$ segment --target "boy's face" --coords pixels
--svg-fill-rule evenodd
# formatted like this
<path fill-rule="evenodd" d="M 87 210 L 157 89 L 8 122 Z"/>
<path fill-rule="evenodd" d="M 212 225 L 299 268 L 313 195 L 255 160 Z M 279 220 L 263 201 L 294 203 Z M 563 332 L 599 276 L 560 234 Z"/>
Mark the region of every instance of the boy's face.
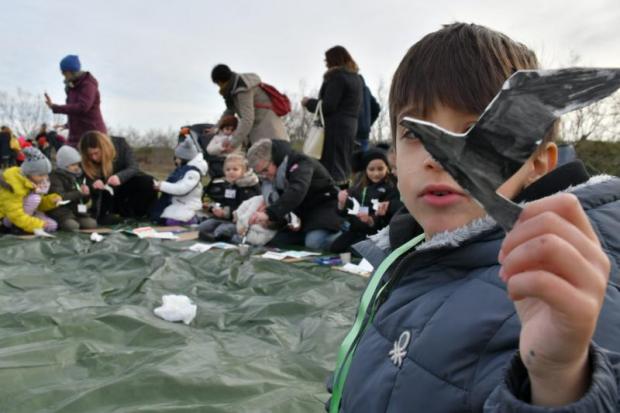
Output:
<path fill-rule="evenodd" d="M 381 181 L 387 176 L 388 168 L 384 161 L 380 159 L 374 159 L 369 162 L 366 168 L 366 174 L 369 180 L 373 183 L 377 183 Z"/>
<path fill-rule="evenodd" d="M 234 130 L 235 129 L 231 126 L 226 126 L 221 129 L 221 133 L 227 136 L 229 136 L 233 134 Z"/>
<path fill-rule="evenodd" d="M 455 229 L 485 215 L 483 208 L 467 193 L 455 181 L 428 153 L 419 139 L 412 139 L 407 130 L 398 125 L 396 139 L 396 162 L 399 173 L 398 185 L 402 199 L 409 211 L 423 228 L 427 238 L 439 232 Z M 479 118 L 477 114 L 463 112 L 438 104 L 425 120 L 432 122 L 452 132 L 463 133 Z M 531 159 L 527 161 L 519 171 L 498 188 L 496 192 L 509 199 L 513 198 L 527 185 L 547 171 L 537 175 L 540 170 Z M 399 121 L 405 116 L 415 116 L 415 114 L 403 112 L 399 117 Z"/>
<path fill-rule="evenodd" d="M 78 163 L 73 163 L 75 164 L 71 164 L 66 167 L 66 170 L 71 173 L 76 174 L 81 172 L 80 164 Z"/>
<path fill-rule="evenodd" d="M 224 167 L 225 178 L 228 182 L 232 183 L 243 176 L 246 171 L 244 165 L 239 162 L 228 162 Z"/>

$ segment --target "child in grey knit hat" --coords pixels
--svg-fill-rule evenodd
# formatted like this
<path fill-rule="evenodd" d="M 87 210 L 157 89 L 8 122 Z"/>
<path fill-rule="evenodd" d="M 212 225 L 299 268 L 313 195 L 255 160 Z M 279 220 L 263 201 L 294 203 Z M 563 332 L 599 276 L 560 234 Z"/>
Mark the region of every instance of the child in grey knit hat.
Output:
<path fill-rule="evenodd" d="M 23 149 L 25 160 L 20 167 L 7 168 L 0 176 L 0 219 L 2 219 L 2 227 L 27 233 L 33 233 L 40 236 L 45 236 L 57 229 L 57 223 L 44 213 L 56 207 L 62 199 L 58 194 L 48 194 L 50 186 L 49 177 L 51 170 L 51 163 L 39 150 L 33 147 Z"/>
<path fill-rule="evenodd" d="M 81 159 L 80 153 L 74 148 L 65 144 L 58 151 L 56 157 L 56 168 L 50 175 L 51 186 L 50 190 L 61 195 L 64 200 L 69 202 L 68 204 L 59 206 L 48 214 L 58 222 L 60 229 L 70 231 L 76 231 L 80 229 L 92 229 L 97 227 L 97 221 L 88 215 L 87 206 L 90 193 L 88 186 L 81 182 L 82 172 L 80 165 Z"/>
<path fill-rule="evenodd" d="M 197 223 L 196 213 L 202 209 L 202 187 L 201 180 L 206 174 L 208 170 L 208 165 L 193 139 L 187 138 L 175 148 L 175 163 L 177 167 L 164 182 L 154 182 L 154 189 L 162 193 L 152 212 L 152 220 L 166 225 L 189 225 Z"/>

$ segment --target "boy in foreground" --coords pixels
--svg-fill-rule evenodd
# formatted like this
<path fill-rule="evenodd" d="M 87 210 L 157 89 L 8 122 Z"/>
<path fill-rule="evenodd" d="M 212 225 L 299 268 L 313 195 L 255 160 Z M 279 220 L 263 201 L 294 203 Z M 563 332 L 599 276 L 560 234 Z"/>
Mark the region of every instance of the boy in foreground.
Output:
<path fill-rule="evenodd" d="M 335 412 L 543 412 L 614 412 L 619 410 L 620 293 L 617 286 L 620 251 L 620 179 L 606 176 L 590 178 L 579 161 L 557 168 L 556 127 L 552 128 L 531 158 L 496 191 L 518 203 L 525 202 L 523 212 L 512 230 L 507 235 L 429 154 L 418 138 L 399 124 L 405 116 L 426 120 L 452 132 L 463 133 L 473 125 L 507 79 L 515 70 L 539 68 L 533 51 L 501 34 L 480 26 L 455 23 L 425 37 L 409 50 L 395 73 L 390 92 L 390 109 L 401 196 L 414 224 L 390 229 L 358 249 L 382 272 L 381 287 L 371 300 L 359 333 L 340 354 L 330 411 Z"/>

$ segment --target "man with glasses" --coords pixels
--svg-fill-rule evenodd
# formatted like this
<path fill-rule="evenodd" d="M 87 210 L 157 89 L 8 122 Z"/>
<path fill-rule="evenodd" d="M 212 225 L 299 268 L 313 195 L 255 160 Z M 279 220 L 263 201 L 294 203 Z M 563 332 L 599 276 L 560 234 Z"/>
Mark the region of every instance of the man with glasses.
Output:
<path fill-rule="evenodd" d="M 342 221 L 337 212 L 337 197 L 338 189 L 327 170 L 317 161 L 291 149 L 290 144 L 284 141 L 264 139 L 255 143 L 248 152 L 247 156 L 250 167 L 261 177 L 265 207 L 254 214 L 250 220 L 250 225 L 257 224 L 266 228 L 278 225 L 281 229 L 272 242 L 277 245 L 287 245 L 296 244 L 319 250 L 326 250 L 338 234 Z M 295 216 L 301 220 L 300 225 L 293 222 Z"/>

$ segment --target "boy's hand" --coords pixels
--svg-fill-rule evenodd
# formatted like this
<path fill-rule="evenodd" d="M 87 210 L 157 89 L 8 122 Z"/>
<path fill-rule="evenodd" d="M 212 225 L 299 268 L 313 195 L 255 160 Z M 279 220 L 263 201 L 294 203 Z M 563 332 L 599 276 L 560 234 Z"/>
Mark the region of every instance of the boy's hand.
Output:
<path fill-rule="evenodd" d="M 90 190 L 88 186 L 83 184 L 80 187 L 80 191 L 83 195 L 88 196 L 90 194 Z"/>
<path fill-rule="evenodd" d="M 509 296 L 514 300 L 522 325 L 519 350 L 522 360 L 528 371 L 531 384 L 532 404 L 554 406 L 569 404 L 581 398 L 588 389 L 590 378 L 588 351 L 604 299 L 611 264 L 575 195 L 560 194 L 533 202 L 525 207 L 513 230 L 505 237 L 498 259 L 502 265 L 500 275 L 507 284 Z"/>
<path fill-rule="evenodd" d="M 215 217 L 219 218 L 223 218 L 225 215 L 224 209 L 223 208 L 215 207 L 213 208 L 212 208 L 211 212 Z"/>

